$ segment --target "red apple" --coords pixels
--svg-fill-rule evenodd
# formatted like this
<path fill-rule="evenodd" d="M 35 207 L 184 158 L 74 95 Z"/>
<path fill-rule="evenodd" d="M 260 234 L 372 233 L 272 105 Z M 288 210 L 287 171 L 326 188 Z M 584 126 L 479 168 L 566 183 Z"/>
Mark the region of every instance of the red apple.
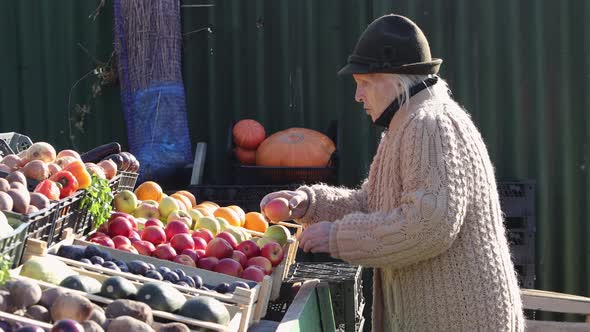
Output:
<path fill-rule="evenodd" d="M 224 231 L 222 232 L 215 237 L 219 238 L 223 238 L 224 239 L 231 245 L 233 249 L 236 249 L 238 245 L 238 243 L 234 235 L 226 231 Z"/>
<path fill-rule="evenodd" d="M 166 260 L 174 260 L 174 259 L 177 255 L 177 254 L 173 247 L 168 244 L 161 244 L 157 246 L 153 254 L 155 257 Z"/>
<path fill-rule="evenodd" d="M 257 256 L 248 259 L 247 266 L 257 266 L 263 270 L 265 274 L 270 275 L 272 271 L 272 263 L 266 258 L 261 256 Z"/>
<path fill-rule="evenodd" d="M 151 218 L 146 221 L 144 225 L 144 228 L 146 228 L 150 226 L 158 226 L 164 228 L 164 224 L 159 219 Z"/>
<path fill-rule="evenodd" d="M 133 230 L 137 230 L 138 229 L 138 225 L 136 220 L 133 216 L 129 216 L 131 217 L 127 218 L 131 224 Z"/>
<path fill-rule="evenodd" d="M 231 258 L 239 262 L 242 267 L 246 267 L 246 266 L 248 259 L 244 253 L 238 250 L 234 250 Z"/>
<path fill-rule="evenodd" d="M 215 257 L 204 257 L 198 260 L 197 267 L 203 269 L 213 271 L 215 267 L 218 263 L 219 259 Z"/>
<path fill-rule="evenodd" d="M 129 240 L 130 240 L 132 244 L 133 242 L 141 240 L 141 236 L 139 232 L 141 231 L 132 230 L 130 236 L 129 235 Z"/>
<path fill-rule="evenodd" d="M 231 245 L 224 239 L 219 237 L 217 237 L 212 240 L 208 244 L 205 250 L 206 252 L 206 256 L 211 257 L 215 257 L 219 259 L 231 257 L 233 253 L 233 249 Z"/>
<path fill-rule="evenodd" d="M 242 273 L 243 269 L 241 264 L 235 260 L 230 258 L 224 258 L 218 261 L 220 262 L 215 266 L 214 271 L 220 273 L 222 273 L 236 277 L 240 277 Z"/>
<path fill-rule="evenodd" d="M 153 243 L 144 240 L 140 240 L 132 243 L 133 246 L 135 247 L 139 254 L 140 254 L 148 256 L 152 256 L 152 255 L 156 248 L 155 247 Z"/>
<path fill-rule="evenodd" d="M 259 267 L 255 265 L 247 267 L 243 270 L 241 277 L 241 278 L 258 282 L 262 282 L 264 278 L 265 274 L 263 270 Z"/>
<path fill-rule="evenodd" d="M 112 237 L 119 235 L 126 237 L 129 237 L 130 233 L 133 229 L 131 224 L 127 218 L 121 217 L 117 217 L 113 219 L 108 223 L 108 235 Z"/>
<path fill-rule="evenodd" d="M 245 240 L 238 245 L 237 249 L 245 254 L 247 258 L 255 257 L 260 255 L 260 249 L 257 244 L 257 243 L 251 240 Z"/>
<path fill-rule="evenodd" d="M 141 239 L 150 242 L 156 246 L 166 242 L 166 233 L 165 233 L 163 228 L 156 226 L 150 226 L 144 229 L 142 234 Z"/>
<path fill-rule="evenodd" d="M 190 233 L 189 230 L 188 226 L 184 223 L 180 221 L 172 221 L 166 225 L 165 230 L 166 235 L 168 239 L 171 239 L 174 235 L 184 233 Z"/>
<path fill-rule="evenodd" d="M 272 264 L 272 266 L 276 266 L 280 264 L 282 261 L 284 257 L 284 251 L 280 244 L 276 242 L 270 242 L 266 244 L 265 244 L 261 250 L 261 254 L 260 255 L 268 259 Z"/>
<path fill-rule="evenodd" d="M 187 249 L 194 249 L 195 243 L 190 234 L 188 233 L 181 233 L 174 235 L 170 240 L 170 245 L 178 252 L 182 252 L 182 250 Z"/>
<path fill-rule="evenodd" d="M 118 248 L 123 245 L 131 245 L 131 241 L 126 237 L 120 235 L 112 237 L 112 239 L 115 245 L 115 248 Z"/>
<path fill-rule="evenodd" d="M 132 253 L 138 254 L 138 252 L 135 247 L 131 244 L 125 244 L 116 248 L 116 249 Z"/>
<path fill-rule="evenodd" d="M 190 257 L 187 255 L 181 254 L 177 256 L 176 256 L 173 261 L 181 264 L 193 267 L 196 267 L 195 261 Z"/>
<path fill-rule="evenodd" d="M 97 229 L 97 232 L 107 235 L 105 234 L 108 234 L 108 222 L 104 223 Z"/>
<path fill-rule="evenodd" d="M 200 229 L 194 231 L 193 234 L 193 239 L 195 236 L 203 238 L 206 242 L 207 243 L 211 241 L 214 237 L 213 233 L 209 230 L 204 228 L 200 228 Z"/>
<path fill-rule="evenodd" d="M 115 211 L 113 212 L 112 212 L 110 217 L 109 220 L 110 221 L 116 218 L 117 217 L 123 217 L 127 219 L 130 219 L 131 215 L 127 213 L 119 211 Z"/>
<path fill-rule="evenodd" d="M 96 243 L 107 247 L 114 248 L 115 248 L 115 245 L 111 238 L 107 236 L 98 236 L 100 237 L 96 237 L 90 240 L 90 242 Z"/>
<path fill-rule="evenodd" d="M 192 238 L 194 242 L 194 249 L 201 249 L 205 250 L 207 246 L 207 244 L 206 240 L 201 237 L 198 237 L 193 235 Z"/>
<path fill-rule="evenodd" d="M 206 251 L 203 249 L 196 249 L 195 252 L 196 253 L 198 258 L 200 259 L 206 257 Z"/>
<path fill-rule="evenodd" d="M 103 236 L 107 236 L 106 234 L 98 231 L 90 235 L 89 236 L 87 239 L 89 241 L 94 238 L 97 237 Z"/>
<path fill-rule="evenodd" d="M 199 257 L 194 249 L 184 249 L 183 251 L 182 249 L 181 255 L 185 255 L 191 258 L 195 263 L 198 262 L 199 258 Z"/>
<path fill-rule="evenodd" d="M 272 200 L 263 207 L 263 214 L 269 219 L 276 222 L 281 221 L 289 220 L 291 216 L 291 211 L 289 205 L 289 201 L 283 197 L 279 197 Z"/>

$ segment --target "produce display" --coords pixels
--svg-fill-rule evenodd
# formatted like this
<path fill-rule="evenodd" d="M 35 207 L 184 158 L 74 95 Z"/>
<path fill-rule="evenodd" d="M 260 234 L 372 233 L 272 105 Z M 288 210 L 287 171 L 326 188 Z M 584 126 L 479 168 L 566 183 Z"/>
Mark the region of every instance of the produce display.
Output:
<path fill-rule="evenodd" d="M 291 128 L 277 132 L 267 137 L 264 127 L 256 121 L 251 119 L 244 119 L 237 122 L 232 129 L 232 136 L 234 144 L 234 154 L 237 160 L 244 165 L 252 165 L 272 167 L 324 167 L 328 165 L 332 156 L 336 149 L 334 142 L 324 134 L 314 130 L 305 128 Z"/>

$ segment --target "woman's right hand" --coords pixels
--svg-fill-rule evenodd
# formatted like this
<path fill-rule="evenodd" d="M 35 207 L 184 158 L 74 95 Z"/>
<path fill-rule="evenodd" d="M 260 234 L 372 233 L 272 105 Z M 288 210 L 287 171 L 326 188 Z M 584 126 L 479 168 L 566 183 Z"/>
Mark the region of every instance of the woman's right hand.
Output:
<path fill-rule="evenodd" d="M 302 191 L 295 191 L 283 190 L 279 191 L 270 193 L 263 197 L 260 204 L 260 209 L 263 214 L 272 221 L 276 222 L 289 220 L 298 219 L 302 218 L 306 212 L 309 204 L 308 196 L 306 192 Z M 288 208 L 290 211 L 290 213 L 281 218 L 282 220 L 275 220 L 278 218 L 271 218 L 268 215 L 268 210 L 265 214 L 265 208 L 267 204 L 277 198 L 284 198 L 288 203 Z"/>

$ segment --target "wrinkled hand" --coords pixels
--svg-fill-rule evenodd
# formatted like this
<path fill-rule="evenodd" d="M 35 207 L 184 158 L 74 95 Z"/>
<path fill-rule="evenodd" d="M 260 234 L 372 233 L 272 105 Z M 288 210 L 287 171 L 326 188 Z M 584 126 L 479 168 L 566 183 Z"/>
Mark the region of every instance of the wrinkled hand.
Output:
<path fill-rule="evenodd" d="M 300 242 L 299 247 L 305 252 L 320 253 L 330 253 L 329 242 L 330 234 L 333 224 L 330 222 L 323 221 L 318 223 L 313 224 L 305 229 L 302 233 L 299 239 Z"/>
<path fill-rule="evenodd" d="M 295 191 L 281 190 L 283 191 L 272 192 L 263 197 L 260 204 L 260 211 L 264 211 L 264 207 L 273 199 L 281 197 L 287 199 L 289 202 L 289 207 L 291 211 L 291 219 L 298 219 L 302 218 L 307 210 L 309 203 L 307 194 L 303 191 Z"/>

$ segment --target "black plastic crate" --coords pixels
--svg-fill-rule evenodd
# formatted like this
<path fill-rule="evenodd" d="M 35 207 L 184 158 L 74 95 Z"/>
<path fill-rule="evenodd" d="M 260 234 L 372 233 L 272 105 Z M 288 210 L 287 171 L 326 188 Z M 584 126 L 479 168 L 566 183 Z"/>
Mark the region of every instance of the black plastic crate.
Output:
<path fill-rule="evenodd" d="M 316 263 L 296 262 L 291 266 L 288 277 L 283 283 L 281 290 L 281 295 L 277 301 L 270 301 L 265 319 L 279 321 L 282 319 L 293 299 L 293 294 L 291 290 L 292 285 L 300 283 L 308 279 L 317 279 L 329 285 L 336 327 L 340 331 L 362 331 L 364 319 L 362 313 L 365 304 L 362 293 L 361 272 L 361 268 L 350 264 L 329 262 L 325 263 Z"/>
<path fill-rule="evenodd" d="M 234 205 L 238 205 L 246 212 L 260 212 L 260 202 L 265 195 L 272 192 L 282 190 L 295 190 L 299 185 L 290 184 L 292 185 L 203 185 L 191 185 L 186 189 L 194 195 L 198 202 L 205 201 L 212 201 L 222 206 Z"/>
<path fill-rule="evenodd" d="M 37 212 L 28 215 L 5 211 L 4 212 L 10 224 L 13 225 L 25 223 L 29 224 L 26 233 L 27 238 L 36 239 L 49 242 L 53 237 L 53 225 L 56 218 L 59 205 L 59 202 L 52 202 L 50 206 Z"/>
<path fill-rule="evenodd" d="M 93 221 L 85 216 L 87 214 L 82 211 L 81 206 L 82 200 L 87 192 L 80 190 L 74 194 L 59 201 L 59 205 L 54 223 L 53 222 L 52 236 L 48 241 L 48 247 L 60 241 L 64 230 L 70 228 L 78 235 L 84 235 L 84 233 L 88 227 L 88 223 Z"/>
<path fill-rule="evenodd" d="M 7 236 L 3 238 L 0 238 L 0 256 L 8 258 L 10 263 L 9 268 L 11 269 L 15 268 L 20 265 L 21 260 L 25 249 L 25 245 L 27 238 L 27 232 L 30 225 L 29 223 L 21 223 L 18 225 L 14 225 L 16 226 L 12 232 Z"/>
<path fill-rule="evenodd" d="M 6 133 L 0 133 L 0 140 L 7 144 L 2 144 L 0 150 L 7 151 L 6 146 L 10 149 L 8 154 L 16 154 L 25 150 L 33 144 L 31 140 L 28 136 L 13 132 Z"/>
<path fill-rule="evenodd" d="M 332 121 L 327 129 L 324 133 L 334 142 L 336 149 L 326 167 L 272 167 L 248 165 L 242 165 L 235 157 L 233 150 L 234 147 L 232 134 L 233 122 L 228 131 L 228 154 L 231 165 L 232 183 L 243 185 L 281 185 L 297 183 L 300 184 L 305 184 L 321 183 L 336 184 L 338 180 L 338 154 L 340 150 L 339 143 L 339 137 L 340 135 L 337 121 Z"/>

